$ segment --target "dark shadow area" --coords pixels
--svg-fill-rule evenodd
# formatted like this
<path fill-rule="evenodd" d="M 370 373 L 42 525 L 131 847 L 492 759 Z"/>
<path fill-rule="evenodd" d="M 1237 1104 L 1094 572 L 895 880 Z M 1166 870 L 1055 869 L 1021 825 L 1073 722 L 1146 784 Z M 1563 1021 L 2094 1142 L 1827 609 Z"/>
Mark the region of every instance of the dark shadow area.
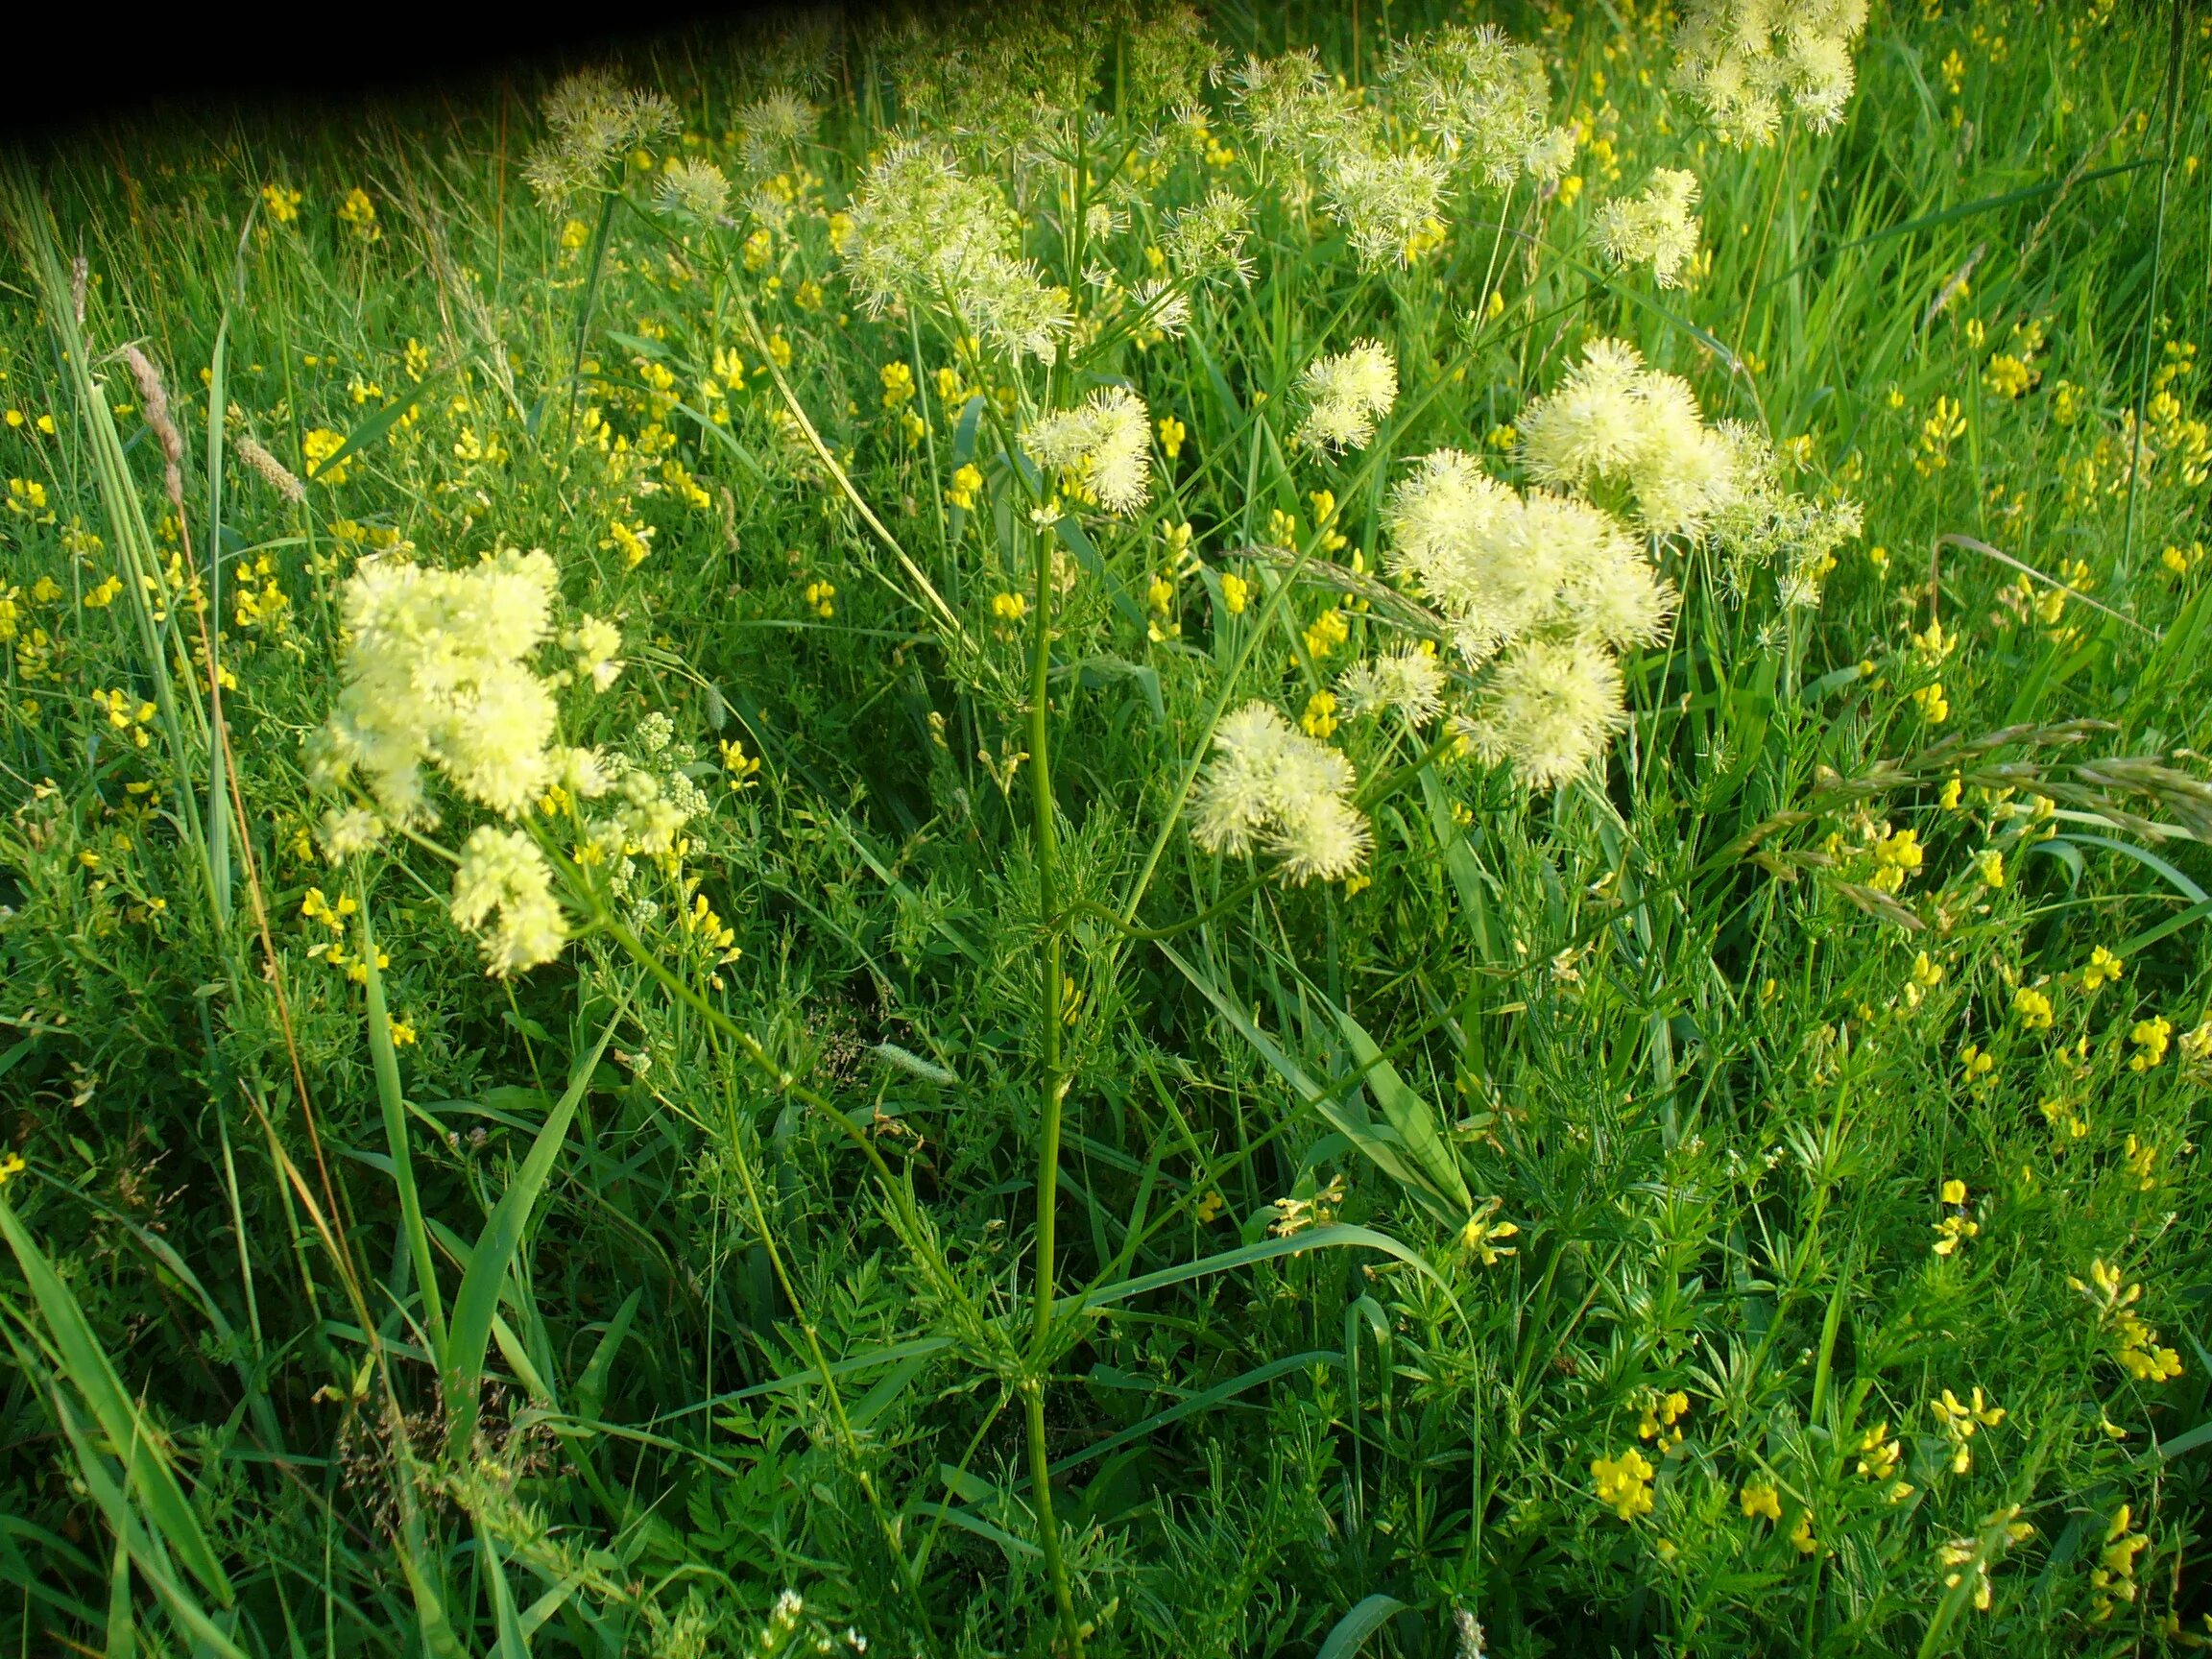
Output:
<path fill-rule="evenodd" d="M 558 73 L 580 62 L 634 52 L 686 33 L 746 23 L 771 23 L 808 9 L 786 0 L 662 0 L 642 6 L 507 8 L 400 0 L 367 12 L 290 7 L 280 13 L 245 9 L 154 8 L 101 18 L 107 39 L 52 43 L 42 70 L 17 76 L 0 108 L 0 145 L 43 147 L 120 122 L 137 125 L 208 116 L 222 110 L 282 119 L 319 120 L 397 101 L 460 97 L 510 77 Z"/>

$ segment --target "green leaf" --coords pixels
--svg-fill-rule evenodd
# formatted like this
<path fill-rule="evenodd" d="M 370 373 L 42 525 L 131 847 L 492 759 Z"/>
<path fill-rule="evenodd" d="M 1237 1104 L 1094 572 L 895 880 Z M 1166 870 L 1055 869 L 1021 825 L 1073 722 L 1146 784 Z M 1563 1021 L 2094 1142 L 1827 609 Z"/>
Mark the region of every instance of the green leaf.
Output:
<path fill-rule="evenodd" d="M 2100 835 L 2076 831 L 2055 836 L 2040 845 L 2050 845 L 2054 843 L 2094 846 L 2119 853 L 2139 862 L 2158 875 L 2182 895 L 2198 904 L 2207 902 L 2208 896 L 2202 888 L 2169 861 L 2132 843 Z"/>
<path fill-rule="evenodd" d="M 491 1529 L 479 1521 L 475 1529 L 484 1559 L 484 1575 L 489 1586 L 494 1615 L 497 1659 L 529 1659 L 530 1647 L 519 1624 L 511 1588 Z"/>
<path fill-rule="evenodd" d="M 909 1505 L 909 1513 L 950 1522 L 997 1545 L 1010 1555 L 1026 1559 L 1040 1558 L 1043 1552 L 1038 1545 L 1017 1536 L 968 1510 L 932 1502 Z"/>
<path fill-rule="evenodd" d="M 2142 930 L 2123 941 L 2114 950 L 2123 960 L 2133 957 L 2146 948 L 2176 932 L 2193 923 L 2212 915 L 2212 898 L 2192 904 L 2162 922 Z"/>
<path fill-rule="evenodd" d="M 1245 1039 L 1300 1099 L 1447 1225 L 1464 1219 L 1465 1206 L 1455 1215 L 1449 1198 L 1432 1182 L 1394 1124 L 1371 1121 L 1340 1100 L 1337 1091 L 1322 1089 L 1230 998 L 1170 947 L 1163 943 L 1157 948 L 1214 1007 L 1228 1024 Z"/>
<path fill-rule="evenodd" d="M 1349 1659 L 1358 1652 L 1367 1638 L 1388 1619 L 1407 1608 L 1407 1604 L 1382 1593 L 1374 1593 L 1365 1598 L 1350 1609 L 1332 1628 L 1317 1650 L 1316 1659 Z"/>
<path fill-rule="evenodd" d="M 544 1186 L 593 1071 L 614 1032 L 619 1014 L 610 1020 L 598 1042 L 555 1106 L 521 1166 L 495 1206 L 469 1256 L 453 1306 L 443 1361 L 452 1416 L 454 1443 L 465 1448 L 473 1430 L 486 1356 L 503 1285 L 526 1229 L 531 1211 Z"/>
<path fill-rule="evenodd" d="M 1100 556 L 1073 514 L 1064 512 L 1052 526 L 1056 536 L 1074 557 L 1084 572 L 1103 584 L 1119 616 L 1142 637 L 1148 631 L 1148 616 L 1123 585 L 1110 576 Z"/>
<path fill-rule="evenodd" d="M 1407 1246 L 1375 1230 L 1345 1223 L 1332 1223 L 1278 1238 L 1273 1238 L 1084 1292 L 1068 1303 L 1067 1312 L 1080 1312 L 1124 1301 L 1182 1283 L 1249 1264 L 1321 1248 L 1362 1247 L 1380 1251 L 1408 1264 L 1437 1286 L 1456 1313 L 1461 1311 L 1446 1282 L 1426 1260 Z"/>
<path fill-rule="evenodd" d="M 595 1418 L 600 1415 L 612 1368 L 642 1301 L 643 1289 L 641 1286 L 632 1290 L 609 1324 L 576 1385 L 574 1396 L 576 1414 L 585 1418 Z"/>
<path fill-rule="evenodd" d="M 1436 1113 L 1424 1096 L 1407 1085 L 1366 1032 L 1347 1010 L 1330 1009 L 1358 1061 L 1368 1092 L 1385 1121 L 1397 1132 L 1408 1155 L 1443 1194 L 1456 1199 L 1463 1212 L 1471 1212 L 1474 1205 L 1455 1156 L 1438 1130 Z"/>
<path fill-rule="evenodd" d="M 1166 725 L 1164 702 L 1158 671 L 1150 665 L 1136 663 L 1110 655 L 1087 659 L 1055 671 L 1055 676 L 1072 672 L 1087 689 L 1121 679 L 1134 682 L 1143 696 L 1156 728 Z"/>
<path fill-rule="evenodd" d="M 384 438 L 397 421 L 416 406 L 421 392 L 415 396 L 393 402 L 370 417 L 349 432 L 338 451 L 316 467 L 318 475 L 325 475 L 371 445 Z M 421 383 L 425 389 L 435 377 L 433 373 Z"/>

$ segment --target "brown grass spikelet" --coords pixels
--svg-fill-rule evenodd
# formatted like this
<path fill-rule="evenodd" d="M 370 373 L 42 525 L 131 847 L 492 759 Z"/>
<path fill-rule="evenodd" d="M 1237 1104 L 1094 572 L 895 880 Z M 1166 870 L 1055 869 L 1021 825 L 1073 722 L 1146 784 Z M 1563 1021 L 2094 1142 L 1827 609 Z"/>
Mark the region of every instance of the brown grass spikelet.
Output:
<path fill-rule="evenodd" d="M 273 488 L 288 502 L 295 505 L 301 503 L 305 496 L 304 487 L 301 480 L 256 439 L 249 435 L 236 438 L 233 446 L 240 460 Z"/>
<path fill-rule="evenodd" d="M 181 518 L 183 510 L 180 463 L 183 455 L 183 441 L 170 411 L 168 396 L 158 369 L 138 346 L 125 347 L 123 356 L 138 391 L 147 425 L 154 433 L 164 456 L 164 492 Z"/>

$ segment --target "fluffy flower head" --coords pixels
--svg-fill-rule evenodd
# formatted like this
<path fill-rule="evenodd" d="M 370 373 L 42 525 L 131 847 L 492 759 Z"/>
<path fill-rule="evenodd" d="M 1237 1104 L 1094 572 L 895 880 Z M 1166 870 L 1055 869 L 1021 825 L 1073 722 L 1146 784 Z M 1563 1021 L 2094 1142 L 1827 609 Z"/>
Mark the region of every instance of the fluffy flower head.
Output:
<path fill-rule="evenodd" d="M 1395 402 L 1398 381 L 1395 362 L 1389 350 L 1378 341 L 1366 340 L 1346 352 L 1318 359 L 1308 367 L 1302 379 L 1310 409 L 1294 435 L 1297 442 L 1315 448 L 1362 449 L 1374 435 L 1376 422 Z"/>
<path fill-rule="evenodd" d="M 559 954 L 567 937 L 566 922 L 551 890 L 551 872 L 537 845 L 525 834 L 483 825 L 469 836 L 454 879 L 449 911 L 457 924 L 477 936 L 490 974 L 502 978 L 550 961 Z"/>
<path fill-rule="evenodd" d="M 1214 757 L 1193 802 L 1193 837 L 1207 852 L 1241 854 L 1262 844 L 1280 860 L 1286 875 L 1297 885 L 1313 878 L 1334 880 L 1356 872 L 1371 846 L 1371 830 L 1349 797 L 1356 776 L 1342 754 L 1302 732 L 1272 706 L 1255 700 L 1223 719 L 1215 730 Z"/>
<path fill-rule="evenodd" d="M 1867 22 L 1867 0 L 1801 0 L 1786 7 L 1776 0 L 1691 0 L 1676 34 L 1674 83 L 1701 102 L 1723 141 L 1743 148 L 1771 143 L 1787 109 L 1793 108 L 1817 132 L 1839 123 L 1855 84 L 1851 50 Z"/>
<path fill-rule="evenodd" d="M 551 690 L 524 661 L 547 637 L 556 572 L 545 553 L 507 550 L 459 572 L 378 560 L 358 566 L 345 589 L 345 684 L 325 729 L 327 758 L 340 767 L 358 767 L 387 817 L 403 824 L 427 816 L 421 767 L 433 764 L 466 797 L 510 818 L 525 808 L 546 781 L 556 711 Z"/>
<path fill-rule="evenodd" d="M 1621 673 L 1611 654 L 1593 641 L 1538 639 L 1526 640 L 1499 663 L 1465 732 L 1487 761 L 1509 763 L 1525 783 L 1547 788 L 1585 771 L 1603 752 L 1613 731 L 1625 722 Z"/>
<path fill-rule="evenodd" d="M 1083 406 L 1040 420 L 1022 437 L 1023 447 L 1037 460 L 1059 470 L 1065 479 L 1088 491 L 1107 511 L 1125 516 L 1142 506 L 1148 495 L 1150 428 L 1145 405 L 1136 394 L 1123 386 L 1099 389 Z"/>
<path fill-rule="evenodd" d="M 1021 256 L 1017 221 L 995 183 L 963 174 L 949 150 L 935 143 L 916 140 L 896 146 L 872 168 L 851 204 L 852 233 L 842 252 L 854 288 L 874 315 L 902 299 L 934 306 L 950 304 L 961 321 L 982 329 L 1008 350 L 1048 359 L 1070 320 L 1067 293 L 1045 283 L 1035 265 Z"/>
<path fill-rule="evenodd" d="M 1641 194 L 1606 202 L 1598 212 L 1594 228 L 1600 247 L 1618 267 L 1650 263 L 1658 287 L 1672 287 L 1679 281 L 1681 269 L 1695 254 L 1700 224 L 1693 212 L 1700 188 L 1695 175 L 1685 170 L 1656 169 Z"/>
<path fill-rule="evenodd" d="M 1424 725 L 1442 710 L 1447 676 L 1432 651 L 1413 646 L 1388 652 L 1353 667 L 1338 682 L 1345 708 L 1355 715 L 1395 709 L 1415 726 Z"/>
<path fill-rule="evenodd" d="M 1633 348 L 1618 341 L 1599 340 L 1585 348 L 1584 361 L 1568 373 L 1553 392 L 1527 404 L 1518 421 L 1524 464 L 1536 481 L 1583 493 L 1601 483 L 1624 489 L 1634 499 L 1637 518 L 1650 534 L 1696 535 L 1734 493 L 1733 455 L 1727 444 L 1705 426 L 1693 393 L 1680 377 L 1648 369 Z"/>
<path fill-rule="evenodd" d="M 1571 136 L 1565 157 L 1558 156 L 1557 130 L 1549 128 L 1549 90 L 1542 59 L 1532 48 L 1515 43 L 1494 25 L 1475 28 L 1455 24 L 1407 39 L 1392 50 L 1384 64 L 1382 83 L 1414 127 L 1432 135 L 1455 164 L 1471 168 L 1490 188 L 1505 189 L 1524 169 L 1532 172 L 1572 156 Z"/>

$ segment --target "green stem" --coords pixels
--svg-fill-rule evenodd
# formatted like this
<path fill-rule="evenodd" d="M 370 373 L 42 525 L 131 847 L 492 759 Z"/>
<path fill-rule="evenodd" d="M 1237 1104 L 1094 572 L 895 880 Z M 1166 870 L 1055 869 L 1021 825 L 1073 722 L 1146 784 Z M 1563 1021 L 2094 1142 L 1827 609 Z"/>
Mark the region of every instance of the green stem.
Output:
<path fill-rule="evenodd" d="M 1062 1066 L 1064 925 L 1057 915 L 1057 831 L 1049 760 L 1049 689 L 1052 564 L 1047 535 L 1035 533 L 1035 614 L 1029 740 L 1040 920 L 1046 927 L 1038 1001 L 1041 1057 L 1032 1364 L 1045 1362 L 1051 1329 L 1054 1299 L 1057 1195 L 1063 1104 L 1069 1082 Z M 1082 1641 L 1053 1514 L 1045 1432 L 1043 1374 L 1034 1370 L 1022 1382 L 1026 1407 L 1029 1456 L 1040 1538 L 1067 1647 L 1080 1657 Z"/>
<path fill-rule="evenodd" d="M 1082 1651 L 1083 1633 L 1074 1609 L 1071 1592 L 1060 1549 L 1050 1493 L 1049 1466 L 1044 1414 L 1044 1380 L 1034 1376 L 1022 1383 L 1026 1411 L 1028 1448 L 1032 1484 L 1036 1499 L 1040 1535 L 1064 1638 L 1078 1659 Z"/>
<path fill-rule="evenodd" d="M 2147 415 L 2152 351 L 2158 320 L 2157 306 L 2177 121 L 2184 43 L 2182 8 L 2177 0 L 2171 5 L 2171 38 L 2166 89 L 2168 111 L 2159 183 L 2152 262 L 2138 357 L 2138 371 L 2121 570 L 2123 579 L 2132 575 L 2139 487 L 2143 457 L 2143 429 Z"/>
<path fill-rule="evenodd" d="M 590 325 L 600 287 L 614 210 L 623 197 L 618 173 L 612 187 L 604 191 L 588 256 L 588 269 L 577 316 L 564 412 L 561 449 L 565 454 L 573 440 L 573 418 L 580 394 L 583 366 L 589 344 Z"/>
<path fill-rule="evenodd" d="M 445 1321 L 437 1270 L 412 1162 L 406 1114 L 370 912 L 366 878 L 357 873 L 353 887 L 359 910 L 369 1034 L 373 1074 L 405 1232 L 421 1292 L 429 1345 L 443 1376 L 448 1363 Z"/>
<path fill-rule="evenodd" d="M 1041 1078 L 1034 1342 L 1042 1349 L 1052 1313 L 1058 1159 L 1064 1084 L 1061 1072 L 1064 931 L 1057 918 L 1057 832 L 1050 775 L 1048 687 L 1050 642 L 1051 563 L 1046 537 L 1036 536 L 1036 613 L 1029 740 L 1039 909 L 1046 929 L 1039 995 Z"/>

